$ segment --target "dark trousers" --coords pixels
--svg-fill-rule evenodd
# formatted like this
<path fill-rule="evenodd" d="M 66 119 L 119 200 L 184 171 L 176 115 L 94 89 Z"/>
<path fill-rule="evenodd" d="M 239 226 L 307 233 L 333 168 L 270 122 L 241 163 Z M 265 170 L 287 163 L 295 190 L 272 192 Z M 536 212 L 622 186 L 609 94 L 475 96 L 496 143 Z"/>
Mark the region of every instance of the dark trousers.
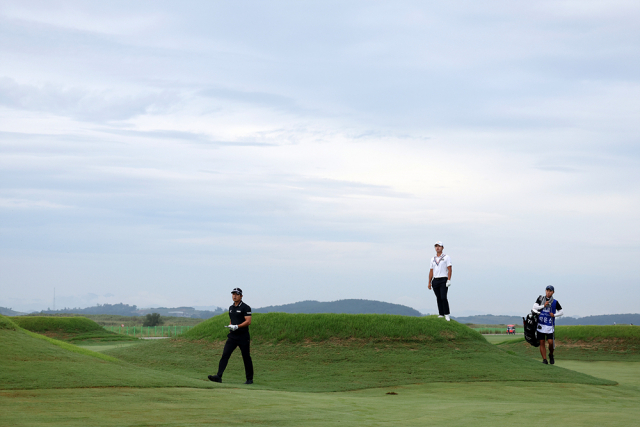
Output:
<path fill-rule="evenodd" d="M 441 278 L 434 278 L 432 281 L 432 288 L 436 296 L 437 300 L 439 315 L 449 315 L 450 313 L 448 300 L 447 298 L 448 288 L 446 287 L 447 277 Z"/>
<path fill-rule="evenodd" d="M 221 378 L 227 366 L 230 357 L 236 347 L 240 347 L 245 369 L 246 377 L 247 380 L 253 380 L 253 373 L 254 375 L 252 360 L 250 354 L 250 340 L 248 339 L 239 340 L 232 338 L 228 338 L 224 347 L 222 356 L 219 363 L 219 368 L 217 374 Z"/>

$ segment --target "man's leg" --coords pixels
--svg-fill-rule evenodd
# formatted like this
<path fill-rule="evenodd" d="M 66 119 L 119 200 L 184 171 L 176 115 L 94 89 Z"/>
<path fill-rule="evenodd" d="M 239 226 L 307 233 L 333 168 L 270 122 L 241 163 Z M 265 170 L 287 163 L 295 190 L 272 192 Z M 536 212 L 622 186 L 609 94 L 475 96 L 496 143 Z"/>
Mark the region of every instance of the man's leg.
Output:
<path fill-rule="evenodd" d="M 252 360 L 250 354 L 250 341 L 246 340 L 248 341 L 238 344 L 240 348 L 245 368 L 246 378 L 248 381 L 252 381 L 254 373 L 253 368 Z"/>
<path fill-rule="evenodd" d="M 441 287 L 440 294 L 440 298 L 442 302 L 442 310 L 444 315 L 449 315 L 450 313 L 448 301 L 447 296 L 448 292 L 448 288 L 447 288 L 445 283 Z"/>
<path fill-rule="evenodd" d="M 555 363 L 554 356 L 553 339 L 548 339 L 549 351 L 549 361 L 552 365 L 553 364 Z"/>
<path fill-rule="evenodd" d="M 444 316 L 442 301 L 440 293 L 441 289 L 441 288 L 440 284 L 432 284 L 432 287 L 437 299 L 438 311 L 440 316 Z"/>
<path fill-rule="evenodd" d="M 543 359 L 543 361 L 547 359 L 547 357 L 545 345 L 545 340 L 544 338 L 539 340 L 540 342 L 540 352 Z M 540 336 L 539 338 L 541 338 Z"/>
<path fill-rule="evenodd" d="M 218 371 L 217 376 L 221 378 L 227 366 L 230 357 L 232 353 L 238 345 L 237 341 L 230 339 L 228 339 L 225 344 L 222 356 L 219 363 L 219 367 Z"/>

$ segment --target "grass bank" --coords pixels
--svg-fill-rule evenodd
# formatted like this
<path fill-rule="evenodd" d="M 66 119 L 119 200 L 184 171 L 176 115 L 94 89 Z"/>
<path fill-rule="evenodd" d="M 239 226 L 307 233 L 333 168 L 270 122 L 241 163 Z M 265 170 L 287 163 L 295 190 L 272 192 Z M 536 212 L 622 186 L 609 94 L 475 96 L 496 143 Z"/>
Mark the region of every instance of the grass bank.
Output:
<path fill-rule="evenodd" d="M 281 342 L 295 343 L 346 340 L 381 341 L 416 342 L 420 341 L 439 342 L 466 341 L 484 342 L 482 335 L 474 330 L 454 321 L 447 322 L 434 316 L 414 317 L 394 315 L 364 314 L 353 315 L 347 314 L 319 314 L 257 313 L 252 316 L 253 323 L 250 327 L 251 337 L 256 341 L 276 343 Z M 224 326 L 229 324 L 229 314 L 225 313 L 206 320 L 181 336 L 188 340 L 197 340 L 216 341 L 225 340 L 228 332 Z"/>
<path fill-rule="evenodd" d="M 555 327 L 556 343 L 556 358 L 568 360 L 599 361 L 640 361 L 640 326 L 618 325 L 616 326 L 559 326 Z M 499 347 L 523 356 L 540 359 L 539 349 L 531 346 L 522 339 L 499 344 Z"/>
<path fill-rule="evenodd" d="M 135 340 L 135 338 L 106 331 L 104 328 L 93 321 L 84 317 L 60 317 L 38 316 L 15 316 L 10 320 L 23 329 L 57 339 L 69 342 L 93 342 L 130 341 Z"/>

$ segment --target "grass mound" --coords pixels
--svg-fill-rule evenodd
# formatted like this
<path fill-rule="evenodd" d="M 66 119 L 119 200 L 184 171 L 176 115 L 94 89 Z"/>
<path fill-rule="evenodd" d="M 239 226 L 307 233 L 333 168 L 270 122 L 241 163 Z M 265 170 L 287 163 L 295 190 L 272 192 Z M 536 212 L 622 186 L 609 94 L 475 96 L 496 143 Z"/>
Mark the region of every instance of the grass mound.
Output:
<path fill-rule="evenodd" d="M 76 388 L 81 387 L 211 387 L 207 382 L 194 380 L 124 363 L 110 356 L 101 354 L 19 328 L 14 324 L 15 328 L 7 327 L 0 328 L 0 389 Z M 0 317 L 0 324 L 11 326 L 9 319 Z"/>
<path fill-rule="evenodd" d="M 5 316 L 0 315 L 0 330 L 17 330 L 17 325 L 9 318 Z"/>
<path fill-rule="evenodd" d="M 275 343 L 284 341 L 292 343 L 346 340 L 419 342 L 469 341 L 484 342 L 484 338 L 477 332 L 455 321 L 447 322 L 434 316 L 422 317 L 376 314 L 319 314 L 257 313 L 252 316 L 253 321 L 250 330 L 252 340 Z M 215 341 L 225 340 L 228 332 L 224 326 L 229 324 L 229 314 L 225 313 L 209 319 L 201 323 L 181 336 L 187 339 Z"/>
<path fill-rule="evenodd" d="M 421 318 L 387 315 L 299 314 L 269 313 L 255 316 L 251 327 L 252 341 L 252 355 L 256 372 L 256 387 L 280 390 L 313 392 L 340 391 L 433 382 L 519 381 L 596 384 L 609 385 L 615 383 L 554 366 L 544 365 L 531 359 L 508 353 L 489 343 L 479 334 L 466 326 L 434 317 Z M 135 365 L 146 366 L 192 378 L 205 378 L 216 371 L 226 336 L 223 326 L 228 323 L 228 314 L 207 320 L 177 339 L 155 341 L 122 349 L 113 349 L 105 352 Z M 238 384 L 244 381 L 244 371 L 240 353 L 236 350 L 224 375 L 224 383 Z"/>
<path fill-rule="evenodd" d="M 128 341 L 135 340 L 135 338 L 117 334 L 107 331 L 95 322 L 89 319 L 82 317 L 55 317 L 33 316 L 17 316 L 10 319 L 20 327 L 26 330 L 44 335 L 48 337 L 71 342 L 82 341 Z"/>
<path fill-rule="evenodd" d="M 556 345 L 556 358 L 571 360 L 610 361 L 640 361 L 640 326 L 618 325 L 616 326 L 559 326 L 555 327 Z M 536 358 L 540 358 L 539 349 L 531 346 L 523 340 L 504 343 L 498 345 L 503 349 L 513 351 L 519 355 Z"/>

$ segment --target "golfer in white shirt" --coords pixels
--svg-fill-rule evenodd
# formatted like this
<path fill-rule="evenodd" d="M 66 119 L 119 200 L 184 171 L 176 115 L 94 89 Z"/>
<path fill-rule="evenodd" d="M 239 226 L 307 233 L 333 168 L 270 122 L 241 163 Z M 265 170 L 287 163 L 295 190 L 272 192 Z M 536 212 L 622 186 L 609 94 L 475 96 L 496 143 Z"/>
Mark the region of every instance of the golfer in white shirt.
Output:
<path fill-rule="evenodd" d="M 443 253 L 443 243 L 439 241 L 435 243 L 436 256 L 431 259 L 428 288 L 433 289 L 437 299 L 438 309 L 440 318 L 444 317 L 448 321 L 450 321 L 450 313 L 448 300 L 447 298 L 448 288 L 451 284 L 452 269 L 451 258 Z"/>

